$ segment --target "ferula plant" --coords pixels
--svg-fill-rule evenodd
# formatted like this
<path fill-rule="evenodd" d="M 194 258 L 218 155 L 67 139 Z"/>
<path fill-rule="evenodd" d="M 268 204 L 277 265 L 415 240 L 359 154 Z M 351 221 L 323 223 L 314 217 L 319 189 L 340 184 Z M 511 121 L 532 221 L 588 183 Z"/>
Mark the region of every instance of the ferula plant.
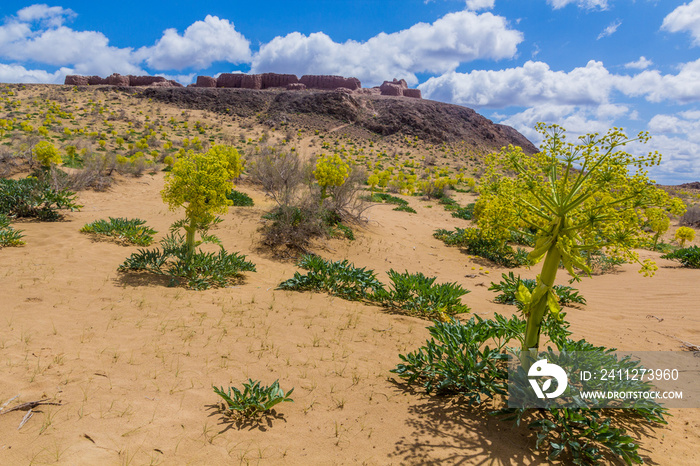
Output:
<path fill-rule="evenodd" d="M 321 189 L 321 198 L 320 203 L 323 204 L 323 200 L 327 197 L 327 189 L 335 187 L 342 186 L 345 182 L 349 175 L 349 165 L 342 160 L 338 154 L 326 155 L 320 157 L 317 162 L 313 173 Z"/>
<path fill-rule="evenodd" d="M 657 266 L 649 260 L 642 262 L 632 249 L 649 242 L 652 233 L 644 230 L 648 208 L 657 207 L 670 214 L 682 215 L 685 210 L 683 202 L 655 186 L 648 176 L 647 167 L 659 164 L 661 156 L 657 151 L 640 157 L 623 151 L 624 146 L 635 141 L 646 143 L 649 139 L 648 133 L 641 133 L 635 138 L 629 138 L 617 127 L 602 135 L 596 133 L 583 136 L 575 143 L 567 142 L 565 131 L 561 126 L 539 123 L 536 128 L 544 137 L 540 152 L 533 155 L 526 154 L 518 147 L 509 146 L 489 158 L 486 172 L 480 185 L 479 227 L 506 239 L 512 230 L 528 234 L 535 230 L 535 247 L 528 257 L 531 266 L 544 261 L 533 292 L 521 285 L 516 296 L 522 304 L 527 323 L 521 346 L 524 351 L 538 349 L 542 322 L 547 312 L 558 315 L 560 308 L 554 286 L 560 262 L 575 280 L 579 280 L 577 270 L 590 275 L 590 269 L 581 253 L 605 250 L 606 254 L 641 264 L 640 274 L 652 276 Z"/>
<path fill-rule="evenodd" d="M 678 240 L 682 249 L 685 245 L 685 241 L 693 241 L 695 234 L 694 230 L 691 228 L 682 226 L 677 229 L 674 235 L 674 239 Z"/>
<path fill-rule="evenodd" d="M 236 148 L 218 145 L 203 153 L 197 153 L 189 152 L 175 162 L 167 176 L 162 195 L 164 202 L 168 203 L 171 211 L 184 206 L 186 219 L 183 223 L 186 234 L 186 244 L 189 257 L 194 253 L 195 245 L 195 235 L 198 230 L 205 230 L 214 220 L 217 214 L 224 214 L 233 203 L 228 197 L 232 188 L 232 180 L 240 176 L 243 169 L 243 162 Z"/>

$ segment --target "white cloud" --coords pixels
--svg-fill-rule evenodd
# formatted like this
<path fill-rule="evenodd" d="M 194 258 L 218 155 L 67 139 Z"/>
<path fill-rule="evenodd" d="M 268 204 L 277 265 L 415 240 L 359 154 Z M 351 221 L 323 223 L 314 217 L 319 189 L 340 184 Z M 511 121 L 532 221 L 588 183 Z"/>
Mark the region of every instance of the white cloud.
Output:
<path fill-rule="evenodd" d="M 700 59 L 695 61 L 683 64 L 680 68 L 678 74 L 672 74 L 662 75 L 658 70 L 644 71 L 632 77 L 622 76 L 617 77 L 617 87 L 625 94 L 631 96 L 643 96 L 650 102 L 673 101 L 681 103 L 700 101 Z"/>
<path fill-rule="evenodd" d="M 182 36 L 174 29 L 165 30 L 162 37 L 151 47 L 144 47 L 137 52 L 137 56 L 144 59 L 149 66 L 159 70 L 165 70 L 191 68 L 208 68 L 213 62 L 224 61 L 231 63 L 238 63 L 249 62 L 251 58 L 250 42 L 240 33 L 235 30 L 234 24 L 225 19 L 221 19 L 215 16 L 207 15 L 203 21 L 196 21 L 186 29 Z"/>
<path fill-rule="evenodd" d="M 601 62 L 589 61 L 586 67 L 576 68 L 569 72 L 551 70 L 547 63 L 528 61 L 521 67 L 495 71 L 476 70 L 469 73 L 450 72 L 438 77 L 431 78 L 419 86 L 423 93 L 424 97 L 474 107 L 502 108 L 512 106 L 530 106 L 546 104 L 559 105 L 585 105 L 606 103 L 614 84 L 614 79 Z"/>
<path fill-rule="evenodd" d="M 489 9 L 494 8 L 495 0 L 466 0 L 466 5 L 469 10 L 476 11 L 483 9 Z"/>
<path fill-rule="evenodd" d="M 555 10 L 560 9 L 570 4 L 574 3 L 580 8 L 592 10 L 595 9 L 602 10 L 606 10 L 608 7 L 608 0 L 546 0 Z"/>
<path fill-rule="evenodd" d="M 514 127 L 536 145 L 542 143 L 542 135 L 535 131 L 534 127 L 539 122 L 557 123 L 567 130 L 568 139 L 573 141 L 576 137 L 593 132 L 605 133 L 614 123 L 615 119 L 627 113 L 628 109 L 624 106 L 583 107 L 574 105 L 545 104 L 532 107 L 503 119 L 500 123 Z"/>
<path fill-rule="evenodd" d="M 47 64 L 53 66 L 65 66 L 72 65 L 78 74 L 96 74 L 105 76 L 115 72 L 125 74 L 142 72 L 134 57 L 131 49 L 112 47 L 108 45 L 109 41 L 102 33 L 91 31 L 75 31 L 64 26 L 56 28 L 47 29 L 5 44 L 0 52 L 0 56 L 17 61 L 22 61 L 30 57 L 32 61 Z"/>
<path fill-rule="evenodd" d="M 700 0 L 694 0 L 689 3 L 681 5 L 675 9 L 664 18 L 661 29 L 671 32 L 689 32 L 692 36 L 694 40 L 694 45 L 700 45 Z"/>
<path fill-rule="evenodd" d="M 675 184 L 692 181 L 700 180 L 700 144 L 696 140 L 690 140 L 683 135 L 679 136 L 666 134 L 657 134 L 652 130 L 653 135 L 651 141 L 643 147 L 645 151 L 657 151 L 662 154 L 662 160 L 661 165 L 650 170 L 651 176 L 658 182 L 665 184 Z"/>
<path fill-rule="evenodd" d="M 454 69 L 461 63 L 483 58 L 492 59 L 512 58 L 516 53 L 518 44 L 523 41 L 523 33 L 510 29 L 505 18 L 488 13 L 479 14 L 469 11 L 462 11 L 448 14 L 431 24 L 419 23 L 410 28 L 391 34 L 381 33 L 364 42 L 349 40 L 343 43 L 334 42 L 329 36 L 321 32 L 305 35 L 295 31 L 283 37 L 277 37 L 262 46 L 253 58 L 252 72 L 281 72 L 302 74 L 333 74 L 358 77 L 365 86 L 378 84 L 387 79 L 404 78 L 411 84 L 417 83 L 416 72 L 443 73 Z"/>
<path fill-rule="evenodd" d="M 0 58 L 20 63 L 29 61 L 59 67 L 70 67 L 78 74 L 97 74 L 105 76 L 115 72 L 124 74 L 133 73 L 143 73 L 138 61 L 133 55 L 132 49 L 111 47 L 108 38 L 98 31 L 77 31 L 63 25 L 66 20 L 71 19 L 76 15 L 71 10 L 43 5 L 32 5 L 18 11 L 17 16 L 6 20 L 5 24 L 0 25 Z"/>
<path fill-rule="evenodd" d="M 57 27 L 62 25 L 67 20 L 72 19 L 77 16 L 72 10 L 59 7 L 50 7 L 45 4 L 36 4 L 21 9 L 17 13 L 18 19 L 23 22 L 27 22 L 42 21 L 46 27 Z"/>
<path fill-rule="evenodd" d="M 597 105 L 609 103 L 613 92 L 619 92 L 628 97 L 642 97 L 651 102 L 670 101 L 680 103 L 700 102 L 700 59 L 682 65 L 677 74 L 662 74 L 657 70 L 646 70 L 631 76 L 610 73 L 601 62 L 589 61 L 587 65 L 567 72 L 551 70 L 547 63 L 528 61 L 521 67 L 492 71 L 477 70 L 466 73 L 449 72 L 429 79 L 419 86 L 426 98 L 479 108 L 503 108 L 513 106 L 527 107 L 545 104 L 570 105 Z"/>
<path fill-rule="evenodd" d="M 687 136 L 687 140 L 700 144 L 700 112 L 696 111 L 682 112 L 674 115 L 662 114 L 654 116 L 650 121 L 648 125 L 649 131 L 653 134 L 662 134 L 666 135 L 673 134 L 677 135 L 679 134 Z M 700 166 L 700 159 L 697 164 Z"/>
<path fill-rule="evenodd" d="M 44 70 L 31 70 L 19 65 L 0 64 L 0 82 L 9 83 L 29 83 L 52 84 L 63 84 L 65 76 L 72 73 L 72 70 L 68 68 L 62 68 L 53 73 L 50 73 Z"/>
<path fill-rule="evenodd" d="M 653 65 L 653 62 L 643 56 L 639 56 L 641 57 L 636 61 L 625 64 L 624 67 L 628 69 L 640 69 L 642 70 L 647 68 L 652 65 Z"/>
<path fill-rule="evenodd" d="M 620 20 L 616 20 L 608 26 L 597 36 L 597 40 L 607 37 L 615 33 L 619 27 L 622 23 Z"/>
<path fill-rule="evenodd" d="M 658 182 L 665 184 L 673 184 L 700 179 L 700 111 L 692 111 L 669 115 L 656 115 L 649 123 L 647 129 L 652 133 L 652 140 L 646 144 L 633 143 L 626 147 L 629 152 L 642 155 L 654 150 L 662 154 L 662 165 L 650 169 L 650 176 Z M 542 135 L 534 130 L 535 124 L 541 121 L 558 124 L 567 129 L 567 140 L 574 142 L 578 136 L 593 132 L 606 133 L 610 127 L 621 125 L 616 124 L 616 119 L 625 116 L 630 118 L 634 116 L 634 111 L 628 113 L 628 107 L 617 105 L 604 105 L 597 107 L 583 107 L 568 105 L 545 104 L 540 106 L 532 107 L 510 116 L 499 119 L 499 123 L 514 127 L 536 145 L 542 143 Z M 637 130 L 628 132 L 628 136 L 634 136 Z"/>

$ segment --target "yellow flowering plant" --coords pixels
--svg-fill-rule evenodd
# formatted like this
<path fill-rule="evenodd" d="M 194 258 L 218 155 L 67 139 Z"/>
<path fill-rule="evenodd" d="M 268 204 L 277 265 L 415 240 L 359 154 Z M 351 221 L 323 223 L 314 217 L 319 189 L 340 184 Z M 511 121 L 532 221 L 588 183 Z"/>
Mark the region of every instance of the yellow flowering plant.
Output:
<path fill-rule="evenodd" d="M 657 207 L 668 213 L 680 215 L 685 211 L 685 205 L 654 185 L 648 176 L 647 167 L 659 164 L 661 157 L 657 151 L 644 156 L 634 156 L 621 149 L 633 141 L 648 142 L 649 134 L 641 133 L 635 138 L 628 138 L 618 127 L 601 136 L 597 133 L 582 136 L 577 143 L 567 142 L 565 131 L 561 126 L 539 123 L 536 128 L 545 137 L 539 153 L 527 155 L 518 147 L 509 146 L 488 159 L 486 172 L 480 183 L 480 198 L 477 205 L 479 228 L 505 240 L 512 230 L 535 236 L 535 247 L 528 257 L 531 265 L 544 261 L 533 293 L 521 284 L 516 296 L 523 305 L 523 311 L 528 320 L 522 346 L 525 351 L 538 348 L 541 324 L 547 311 L 557 316 L 560 310 L 556 293 L 553 288 L 559 265 L 563 263 L 573 280 L 579 280 L 577 270 L 591 274 L 585 259 L 586 253 L 603 249 L 610 256 L 641 264 L 641 273 L 652 276 L 657 267 L 650 260 L 641 261 L 633 249 L 650 240 L 651 233 L 643 229 L 649 208 Z"/>
<path fill-rule="evenodd" d="M 323 200 L 327 197 L 327 188 L 332 187 L 342 186 L 345 182 L 349 175 L 349 165 L 342 160 L 338 154 L 332 155 L 324 155 L 319 158 L 314 169 L 313 174 L 321 189 L 321 196 L 320 203 L 323 204 Z"/>
<path fill-rule="evenodd" d="M 49 142 L 45 141 L 40 141 L 34 148 L 34 155 L 36 159 L 42 166 L 47 168 L 54 164 L 58 164 L 62 162 L 61 156 L 55 146 Z"/>
<path fill-rule="evenodd" d="M 188 256 L 193 254 L 195 246 L 195 234 L 197 230 L 206 229 L 215 219 L 217 214 L 225 214 L 232 203 L 227 197 L 233 186 L 232 180 L 240 176 L 243 169 L 243 161 L 235 148 L 221 145 L 213 147 L 205 153 L 194 153 L 190 151 L 178 158 L 172 166 L 172 170 L 166 175 L 165 187 L 161 193 L 163 199 L 169 206 L 171 211 L 184 206 L 186 219 L 183 226 L 186 233 L 186 241 Z"/>
<path fill-rule="evenodd" d="M 684 246 L 686 241 L 690 241 L 692 242 L 695 236 L 695 232 L 691 227 L 679 227 L 676 231 L 673 238 L 679 241 L 681 248 L 685 247 Z"/>

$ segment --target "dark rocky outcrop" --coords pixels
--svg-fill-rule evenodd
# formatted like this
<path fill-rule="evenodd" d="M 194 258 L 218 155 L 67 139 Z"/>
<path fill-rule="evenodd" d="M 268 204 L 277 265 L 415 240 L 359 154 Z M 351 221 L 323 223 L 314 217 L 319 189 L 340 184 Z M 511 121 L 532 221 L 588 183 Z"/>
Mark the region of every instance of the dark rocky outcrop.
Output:
<path fill-rule="evenodd" d="M 509 144 L 520 146 L 526 153 L 535 153 L 537 149 L 532 143 L 510 126 L 496 124 L 469 108 L 427 100 L 411 98 L 390 98 L 374 94 L 379 88 L 369 89 L 348 93 L 346 88 L 342 92 L 308 89 L 304 92 L 270 91 L 266 90 L 194 88 L 186 89 L 162 89 L 149 87 L 136 94 L 141 97 L 169 103 L 181 108 L 188 108 L 205 110 L 243 117 L 256 117 L 262 122 L 281 122 L 326 128 L 351 123 L 352 128 L 384 136 L 399 134 L 415 136 L 432 143 L 452 142 L 462 142 L 482 150 L 497 150 Z"/>

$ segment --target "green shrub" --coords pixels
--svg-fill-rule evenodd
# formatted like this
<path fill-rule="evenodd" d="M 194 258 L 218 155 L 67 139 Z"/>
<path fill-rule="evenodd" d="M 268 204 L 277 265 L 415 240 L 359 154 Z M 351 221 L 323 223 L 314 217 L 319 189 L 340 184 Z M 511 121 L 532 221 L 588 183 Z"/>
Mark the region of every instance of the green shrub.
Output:
<path fill-rule="evenodd" d="M 436 277 L 426 277 L 421 272 L 412 274 L 407 271 L 403 273 L 398 273 L 392 269 L 387 272 L 391 281 L 390 287 L 383 299 L 384 306 L 407 311 L 411 314 L 426 317 L 430 316 L 437 317 L 444 315 L 451 315 L 468 312 L 469 308 L 461 303 L 461 297 L 469 292 L 456 283 L 435 284 Z"/>
<path fill-rule="evenodd" d="M 517 301 L 516 296 L 520 282 L 532 293 L 536 286 L 536 280 L 532 279 L 520 279 L 520 277 L 515 277 L 512 271 L 507 274 L 502 274 L 502 281 L 498 283 L 492 282 L 488 290 L 493 291 L 502 292 L 494 298 L 495 302 L 503 304 L 516 305 L 521 309 L 521 304 Z M 586 304 L 586 300 L 579 293 L 575 288 L 567 286 L 555 285 L 553 288 L 559 299 L 559 304 L 564 305 L 572 303 Z"/>
<path fill-rule="evenodd" d="M 616 267 L 625 263 L 624 258 L 609 256 L 599 249 L 595 251 L 581 251 L 581 256 L 586 261 L 586 265 L 595 273 L 599 273 L 604 274 L 613 271 Z"/>
<path fill-rule="evenodd" d="M 398 211 L 399 211 L 411 213 L 417 213 L 416 210 L 411 207 L 407 205 L 401 205 L 391 210 Z"/>
<path fill-rule="evenodd" d="M 431 336 L 426 345 L 411 353 L 399 356 L 401 363 L 392 371 L 408 383 L 421 385 L 428 394 L 460 396 L 471 405 L 478 405 L 508 394 L 507 347 L 512 340 L 521 340 L 527 323 L 516 315 L 508 319 L 497 314 L 490 320 L 474 316 L 469 321 L 461 322 L 453 319 L 448 322 L 436 322 L 428 329 Z M 637 445 L 619 424 L 634 428 L 643 424 L 665 423 L 666 410 L 652 400 L 645 400 L 636 404 L 634 409 L 611 409 L 603 410 L 584 407 L 560 407 L 548 409 L 503 408 L 491 413 L 505 421 L 525 422 L 536 435 L 535 448 L 547 451 L 550 460 L 559 459 L 568 464 L 595 464 L 610 456 L 617 456 L 629 464 L 642 462 Z M 607 348 L 594 346 L 584 340 L 574 341 L 567 337 L 571 334 L 566 322 L 559 323 L 548 313 L 543 322 L 542 331 L 559 350 L 559 357 L 551 350 L 548 359 L 556 363 L 556 357 L 567 358 L 573 352 L 587 352 L 587 356 L 599 360 L 599 366 L 623 371 L 638 368 L 640 363 L 628 359 L 618 360 Z M 628 389 L 646 391 L 650 388 L 648 382 L 635 381 Z M 528 381 L 522 380 L 517 386 L 528 386 Z M 515 376 L 527 378 L 527 374 L 523 371 Z M 615 421 L 616 417 L 623 419 L 618 425 Z"/>
<path fill-rule="evenodd" d="M 216 253 L 198 251 L 190 252 L 184 236 L 174 231 L 160 242 L 162 249 L 158 248 L 151 250 L 140 249 L 134 253 L 118 268 L 118 272 L 147 272 L 160 275 L 166 275 L 171 277 L 171 286 L 185 282 L 189 288 L 200 290 L 212 287 L 222 287 L 238 281 L 243 277 L 242 272 L 250 271 L 255 272 L 255 264 L 245 260 L 245 256 L 237 253 L 229 254 L 223 247 Z M 216 240 L 203 233 L 203 242 L 216 242 Z"/>
<path fill-rule="evenodd" d="M 516 244 L 525 246 L 534 247 L 535 245 L 535 236 L 536 232 L 531 230 L 524 231 L 510 231 L 510 236 L 508 241 L 513 244 Z"/>
<path fill-rule="evenodd" d="M 145 220 L 138 219 L 116 218 L 109 217 L 109 221 L 101 219 L 88 224 L 81 228 L 81 232 L 111 237 L 123 243 L 147 246 L 153 242 L 153 235 L 158 232 L 145 225 Z"/>
<path fill-rule="evenodd" d="M 226 197 L 233 202 L 233 206 L 254 206 L 253 200 L 246 194 L 242 192 L 233 189 Z"/>
<path fill-rule="evenodd" d="M 667 259 L 677 260 L 681 263 L 683 267 L 694 268 L 700 268 L 700 247 L 696 246 L 690 246 L 692 247 L 678 249 L 670 253 L 666 254 L 660 257 Z"/>
<path fill-rule="evenodd" d="M 305 275 L 295 272 L 294 277 L 281 283 L 277 288 L 289 290 L 325 292 L 349 300 L 356 301 L 360 300 L 375 301 L 374 295 L 383 291 L 383 285 L 378 280 L 374 271 L 363 268 L 357 268 L 346 260 L 333 262 L 325 260 L 318 256 L 312 255 L 304 255 L 296 265 L 310 272 Z"/>
<path fill-rule="evenodd" d="M 296 271 L 294 277 L 281 283 L 277 289 L 327 292 L 335 296 L 354 301 L 364 301 L 425 318 L 442 318 L 446 315 L 468 312 L 469 308 L 461 303 L 460 297 L 469 292 L 455 283 L 435 284 L 435 277 L 425 277 L 422 273 L 412 274 L 407 272 L 399 273 L 392 270 L 387 272 L 392 283 L 388 291 L 378 279 L 374 271 L 363 268 L 357 268 L 346 260 L 333 262 L 325 260 L 317 256 L 305 255 L 297 265 L 309 272 L 304 275 Z"/>
<path fill-rule="evenodd" d="M 232 414 L 236 414 L 246 418 L 250 418 L 259 417 L 269 412 L 278 404 L 284 402 L 292 402 L 293 400 L 289 397 L 292 393 L 294 388 L 285 393 L 279 386 L 279 382 L 275 381 L 271 386 L 261 386 L 259 381 L 254 381 L 250 378 L 248 383 L 243 383 L 244 390 L 242 391 L 235 387 L 231 387 L 225 392 L 223 387 L 213 387 L 214 392 L 223 399 L 225 412 Z"/>
<path fill-rule="evenodd" d="M 62 219 L 62 214 L 58 211 L 62 209 L 78 210 L 81 206 L 75 202 L 75 193 L 65 190 L 57 190 L 50 186 L 48 182 L 34 177 L 29 177 L 22 179 L 0 179 L 0 214 L 18 218 L 35 218 L 46 221 L 54 221 Z"/>
<path fill-rule="evenodd" d="M 443 205 L 445 210 L 448 211 L 455 211 L 459 209 L 460 207 L 456 200 L 452 198 L 445 196 L 440 198 L 439 199 L 439 204 Z"/>
<path fill-rule="evenodd" d="M 394 204 L 400 206 L 407 206 L 408 202 L 401 198 L 385 193 L 373 193 L 372 195 L 364 198 L 365 200 L 369 200 L 370 202 L 383 203 Z"/>
<path fill-rule="evenodd" d="M 0 214 L 0 247 L 6 247 L 19 246 L 25 244 L 21 239 L 24 235 L 22 234 L 22 230 L 16 230 L 10 225 L 10 220 L 7 216 Z"/>
<path fill-rule="evenodd" d="M 464 207 L 459 207 L 452 213 L 452 217 L 458 218 L 466 220 L 472 220 L 474 216 L 474 209 L 475 203 L 471 203 Z"/>
<path fill-rule="evenodd" d="M 355 239 L 354 233 L 351 228 L 347 226 L 340 223 L 336 223 L 332 228 L 331 235 L 334 236 L 338 236 L 349 240 L 354 241 Z"/>
<path fill-rule="evenodd" d="M 527 264 L 524 254 L 516 254 L 515 250 L 501 240 L 491 237 L 477 228 L 469 228 L 465 229 L 457 228 L 453 231 L 442 229 L 436 230 L 433 236 L 448 245 L 461 247 L 467 253 L 482 257 L 490 260 L 496 264 L 508 267 L 515 267 Z"/>

